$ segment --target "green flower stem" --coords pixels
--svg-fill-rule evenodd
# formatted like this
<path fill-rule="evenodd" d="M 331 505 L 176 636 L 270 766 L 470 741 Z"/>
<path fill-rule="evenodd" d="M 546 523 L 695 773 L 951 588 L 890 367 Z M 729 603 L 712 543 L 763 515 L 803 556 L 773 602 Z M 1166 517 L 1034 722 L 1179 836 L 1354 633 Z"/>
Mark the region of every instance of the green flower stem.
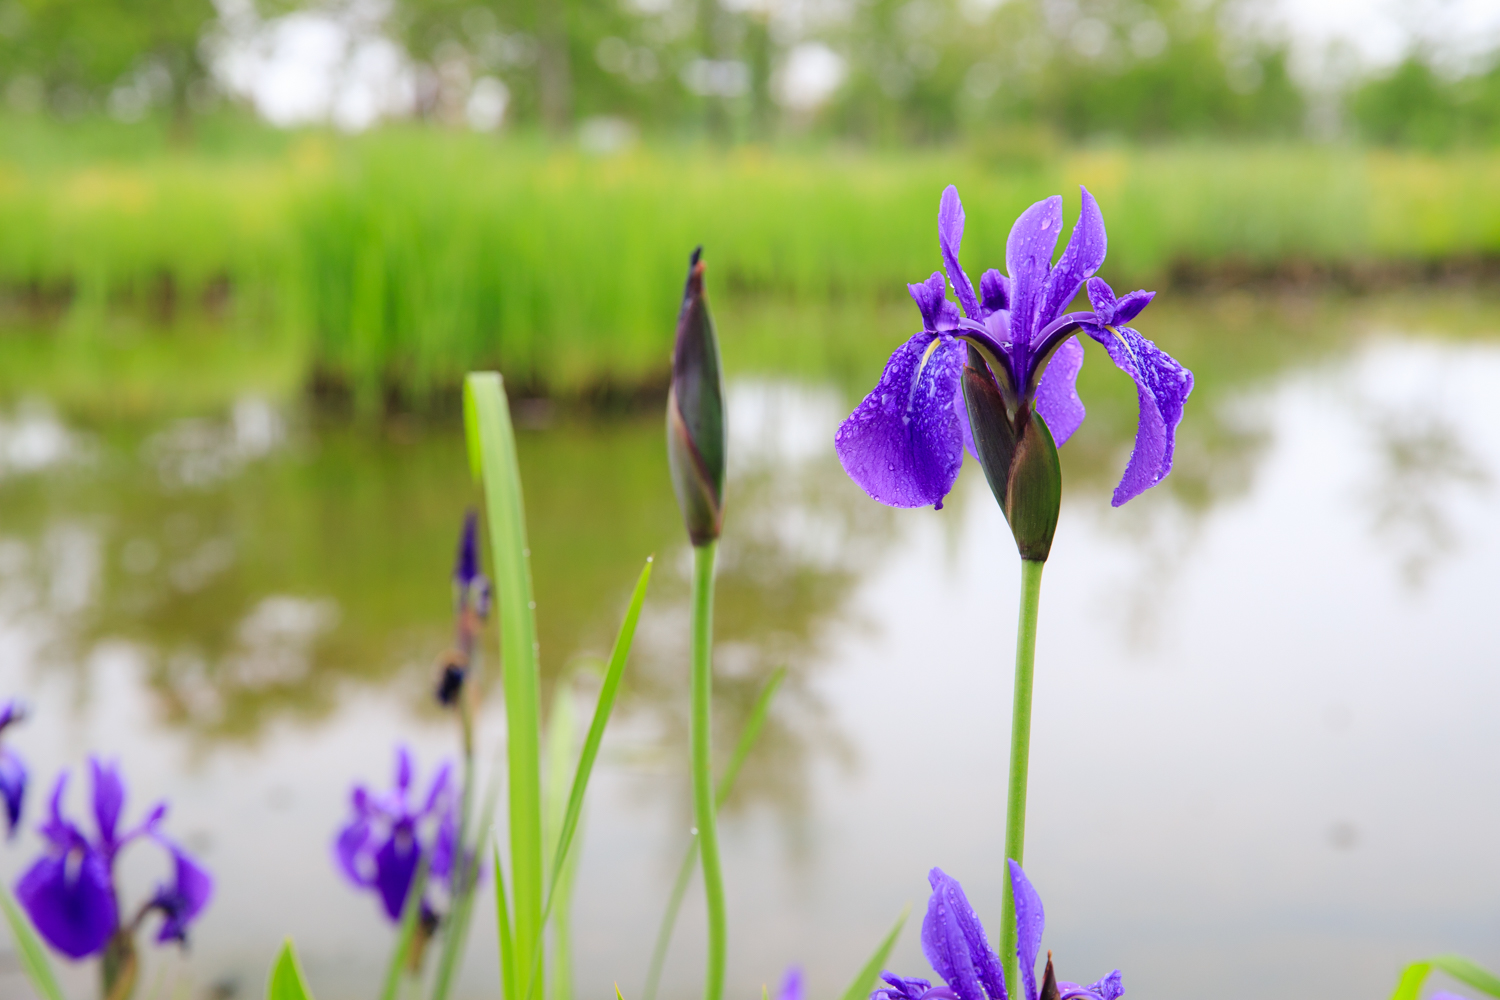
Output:
<path fill-rule="evenodd" d="M 1012 716 L 1012 725 L 1006 820 L 1005 857 L 1023 864 L 1032 698 L 1036 636 L 1043 562 L 1023 559 Z M 1018 986 L 1017 932 L 1008 863 L 1003 874 L 1000 953 L 1007 990 L 1015 997 Z"/>
<path fill-rule="evenodd" d="M 721 1000 L 725 976 L 726 946 L 725 905 L 716 828 L 716 814 L 711 759 L 712 625 L 714 574 L 717 541 L 694 547 L 693 595 L 691 635 L 691 708 L 690 731 L 692 776 L 695 819 L 702 860 L 708 917 L 708 952 L 704 1000 Z"/>

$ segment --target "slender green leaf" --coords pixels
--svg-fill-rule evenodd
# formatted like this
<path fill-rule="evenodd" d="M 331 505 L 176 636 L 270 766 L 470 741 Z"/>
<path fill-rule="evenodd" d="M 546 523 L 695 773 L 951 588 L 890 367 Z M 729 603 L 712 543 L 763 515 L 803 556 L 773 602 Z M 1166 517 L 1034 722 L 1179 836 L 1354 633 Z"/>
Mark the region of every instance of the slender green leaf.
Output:
<path fill-rule="evenodd" d="M 492 843 L 496 901 L 497 929 L 504 1000 L 516 1000 L 514 962 L 514 941 L 511 929 L 510 915 L 497 837 Z"/>
<path fill-rule="evenodd" d="M 296 956 L 292 941 L 289 937 L 283 944 L 274 966 L 268 983 L 267 1000 L 312 1000 L 312 994 L 306 984 L 305 977 Z"/>
<path fill-rule="evenodd" d="M 449 993 L 464 951 L 470 926 L 477 885 L 477 873 L 465 878 L 465 887 L 455 901 L 444 935 L 444 943 L 439 965 L 435 974 L 431 1000 L 445 1000 Z M 460 857 L 477 859 L 484 840 L 491 828 L 493 816 L 498 801 L 500 770 L 498 759 L 489 780 L 475 830 L 475 835 L 463 842 L 472 847 L 462 852 Z"/>
<path fill-rule="evenodd" d="M 491 539 L 501 643 L 501 666 L 506 706 L 510 837 L 514 903 L 513 942 L 517 955 L 530 956 L 539 947 L 543 926 L 543 887 L 544 879 L 540 776 L 540 703 L 534 606 L 520 474 L 506 396 L 499 373 L 470 373 L 465 383 L 465 423 L 471 435 L 470 455 L 478 454 Z M 516 984 L 521 996 L 531 993 L 531 967 L 514 969 L 522 977 Z M 538 982 L 537 995 L 545 995 Z"/>
<path fill-rule="evenodd" d="M 427 875 L 428 859 L 425 853 L 419 861 L 403 909 L 397 940 L 389 961 L 386 977 L 380 1000 L 396 1000 L 402 976 L 407 966 L 413 940 L 418 929 L 421 904 L 425 891 Z"/>
<path fill-rule="evenodd" d="M 843 995 L 842 1000 L 867 1000 L 907 919 L 910 911 L 909 904 L 903 910 L 895 924 L 847 989 Z"/>
<path fill-rule="evenodd" d="M 1426 978 L 1433 968 L 1431 962 L 1424 961 L 1410 964 L 1403 971 L 1395 991 L 1392 996 L 1392 1000 L 1417 1000 L 1422 985 Z"/>
<path fill-rule="evenodd" d="M 613 708 L 631 647 L 648 586 L 655 556 L 648 558 L 639 576 L 610 657 L 592 721 L 580 755 L 554 854 L 546 902 L 542 916 L 544 922 L 550 914 L 558 884 L 563 872 L 580 817 L 587 788 L 607 724 Z M 542 943 L 539 938 L 533 945 L 533 968 L 542 961 Z M 537 995 L 529 987 L 527 998 Z"/>
<path fill-rule="evenodd" d="M 8 886 L 0 881 L 0 906 L 10 927 L 24 971 L 38 994 L 44 1000 L 65 1000 L 46 953 L 46 949 L 27 916 L 23 913 Z"/>
<path fill-rule="evenodd" d="M 1435 957 L 1429 960 L 1432 965 L 1457 980 L 1492 997 L 1500 998 L 1500 978 L 1468 959 L 1458 955 L 1444 955 Z"/>
<path fill-rule="evenodd" d="M 691 840 L 675 879 L 653 949 L 643 1000 L 655 1000 L 671 937 L 696 864 L 698 848 L 696 834 Z M 740 769 L 757 740 L 768 715 L 771 700 L 786 676 L 786 667 L 781 667 L 775 671 L 762 687 L 716 790 L 716 808 L 723 806 L 732 790 Z"/>

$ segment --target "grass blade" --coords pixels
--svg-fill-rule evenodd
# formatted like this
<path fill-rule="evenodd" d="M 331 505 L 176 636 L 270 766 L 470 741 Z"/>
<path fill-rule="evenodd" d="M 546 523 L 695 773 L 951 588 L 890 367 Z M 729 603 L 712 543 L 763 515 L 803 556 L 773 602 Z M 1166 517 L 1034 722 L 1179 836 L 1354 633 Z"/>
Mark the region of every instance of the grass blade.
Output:
<path fill-rule="evenodd" d="M 22 911 L 7 885 L 0 881 L 0 904 L 15 940 L 22 966 L 34 989 L 43 1000 L 66 1000 L 47 956 L 45 947 L 26 914 Z"/>
<path fill-rule="evenodd" d="M 396 1000 L 403 972 L 407 967 L 412 944 L 418 928 L 420 911 L 426 886 L 428 857 L 424 853 L 419 862 L 404 905 L 397 941 L 390 958 L 380 1000 Z"/>
<path fill-rule="evenodd" d="M 475 898 L 479 873 L 477 869 L 467 879 L 467 886 L 455 902 L 444 937 L 444 945 L 431 994 L 431 1000 L 446 1000 L 464 952 Z M 497 761 L 486 791 L 473 838 L 465 843 L 472 843 L 472 853 L 476 866 L 482 842 L 490 831 L 499 793 L 499 769 Z M 461 856 L 469 857 L 467 852 Z"/>
<path fill-rule="evenodd" d="M 1432 966 L 1444 972 L 1453 978 L 1491 997 L 1500 998 L 1500 978 L 1468 959 L 1457 955 L 1442 955 L 1428 960 Z"/>
<path fill-rule="evenodd" d="M 497 929 L 499 945 L 502 987 L 504 1000 L 515 1000 L 514 941 L 511 929 L 510 914 L 500 857 L 497 837 L 492 843 L 496 901 Z"/>
<path fill-rule="evenodd" d="M 643 1000 L 654 1000 L 677 917 L 686 894 L 697 859 L 698 841 L 694 835 L 680 865 L 658 932 L 652 955 Z M 762 687 L 716 791 L 716 807 L 722 807 L 731 792 L 740 770 L 758 738 L 768 714 L 771 700 L 786 676 L 786 667 L 776 670 Z"/>
<path fill-rule="evenodd" d="M 296 957 L 292 942 L 289 937 L 283 944 L 273 968 L 268 984 L 267 1000 L 312 1000 L 312 995 Z"/>
<path fill-rule="evenodd" d="M 612 651 L 591 724 L 580 755 L 554 854 L 546 902 L 542 915 L 543 922 L 550 916 L 559 881 L 562 876 L 577 827 L 591 773 L 617 696 L 647 590 L 655 557 L 648 557 L 639 577 Z M 533 945 L 533 966 L 540 964 L 542 943 L 539 938 Z M 537 993 L 528 987 L 526 995 L 529 999 Z"/>
<path fill-rule="evenodd" d="M 910 913 L 910 906 L 907 905 L 890 931 L 844 993 L 842 1000 L 867 1000 Z"/>
<path fill-rule="evenodd" d="M 470 373 L 465 382 L 465 417 L 471 466 L 477 465 L 483 484 L 492 550 L 501 643 L 501 668 L 506 706 L 510 837 L 514 907 L 513 930 L 515 954 L 529 956 L 539 947 L 543 925 L 543 847 L 540 778 L 540 704 L 534 605 L 520 476 L 506 394 L 498 372 Z M 513 970 L 521 977 L 515 984 L 521 996 L 531 994 L 532 978 L 530 965 Z"/>

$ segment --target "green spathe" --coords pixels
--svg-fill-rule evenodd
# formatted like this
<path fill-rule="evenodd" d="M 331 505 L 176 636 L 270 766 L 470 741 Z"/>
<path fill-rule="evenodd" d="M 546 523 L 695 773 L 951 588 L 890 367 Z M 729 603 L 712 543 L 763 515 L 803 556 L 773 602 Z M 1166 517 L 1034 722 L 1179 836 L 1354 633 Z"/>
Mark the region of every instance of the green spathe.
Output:
<path fill-rule="evenodd" d="M 1058 521 L 1062 485 L 1060 462 L 1056 446 L 1043 418 L 1029 406 L 1020 406 L 1012 413 L 982 357 L 971 346 L 963 374 L 962 385 L 976 453 L 994 495 L 1012 529 L 1022 559 L 1043 563 L 1048 557 Z"/>
<path fill-rule="evenodd" d="M 722 370 L 717 339 L 703 289 L 704 266 L 699 247 L 693 253 L 678 320 L 667 409 L 667 447 L 673 485 L 692 544 L 700 547 L 718 538 L 722 527 L 726 445 Z"/>

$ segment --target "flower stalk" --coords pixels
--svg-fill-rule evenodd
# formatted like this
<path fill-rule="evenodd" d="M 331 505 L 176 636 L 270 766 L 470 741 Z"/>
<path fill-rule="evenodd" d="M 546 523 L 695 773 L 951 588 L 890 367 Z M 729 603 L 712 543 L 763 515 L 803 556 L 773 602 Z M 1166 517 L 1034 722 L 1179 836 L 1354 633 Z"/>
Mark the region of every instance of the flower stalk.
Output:
<path fill-rule="evenodd" d="M 1014 684 L 1005 837 L 1005 856 L 1012 864 L 1023 865 L 1026 808 L 1035 652 L 1041 580 L 1045 562 L 1023 558 Z M 1015 984 L 1017 936 L 1013 893 L 1008 888 L 1002 891 L 1002 907 L 1000 951 L 1006 982 Z"/>
<path fill-rule="evenodd" d="M 715 560 L 717 543 L 712 541 L 694 548 L 693 594 L 691 636 L 691 700 L 690 735 L 695 825 L 701 854 L 708 914 L 708 956 L 704 994 L 705 1000 L 720 1000 L 724 985 L 727 941 L 724 895 L 719 848 L 716 830 L 716 810 L 711 763 L 712 627 Z"/>

